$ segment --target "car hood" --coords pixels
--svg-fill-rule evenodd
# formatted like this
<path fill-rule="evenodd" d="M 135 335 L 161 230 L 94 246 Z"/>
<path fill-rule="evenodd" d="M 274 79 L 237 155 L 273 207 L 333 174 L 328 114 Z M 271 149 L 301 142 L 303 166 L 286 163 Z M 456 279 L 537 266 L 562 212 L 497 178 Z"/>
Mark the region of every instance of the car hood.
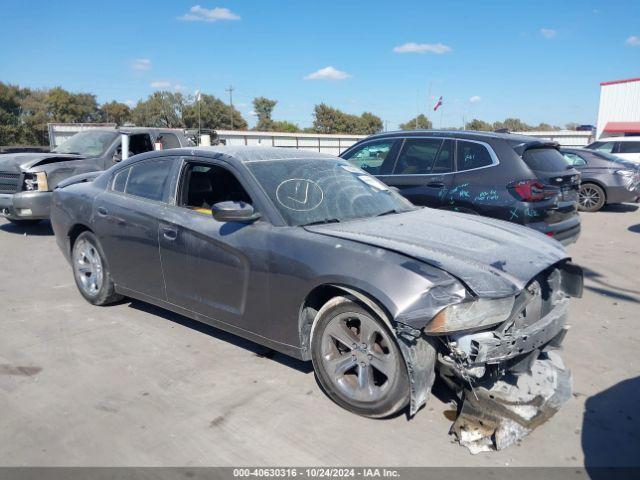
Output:
<path fill-rule="evenodd" d="M 27 170 L 35 166 L 65 161 L 83 159 L 81 158 L 86 158 L 80 155 L 70 154 L 60 154 L 53 152 L 51 153 L 24 153 L 2 154 L 0 156 L 0 171 L 11 172 L 18 172 Z"/>
<path fill-rule="evenodd" d="M 390 250 L 419 260 L 446 271 L 459 279 L 479 297 L 499 297 L 516 294 L 524 288 L 534 276 L 556 263 L 569 258 L 563 246 L 558 242 L 529 228 L 506 222 L 483 217 L 431 209 L 424 208 L 405 213 L 333 224 L 317 225 L 305 227 L 310 232 L 358 242 Z"/>

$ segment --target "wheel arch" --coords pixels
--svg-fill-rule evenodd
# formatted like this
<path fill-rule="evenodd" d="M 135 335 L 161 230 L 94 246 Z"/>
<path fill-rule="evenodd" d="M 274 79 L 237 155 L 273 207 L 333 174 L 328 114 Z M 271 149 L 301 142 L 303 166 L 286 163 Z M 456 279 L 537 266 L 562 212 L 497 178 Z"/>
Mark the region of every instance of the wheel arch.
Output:
<path fill-rule="evenodd" d="M 85 224 L 81 223 L 75 223 L 69 230 L 67 235 L 69 240 L 69 255 L 73 251 L 73 247 L 79 235 L 84 232 L 87 231 L 94 233 L 90 227 Z"/>
<path fill-rule="evenodd" d="M 373 296 L 348 285 L 333 283 L 325 283 L 314 287 L 306 296 L 300 307 L 298 325 L 302 358 L 309 361 L 311 357 L 310 349 L 312 330 L 317 317 L 318 311 L 329 301 L 333 298 L 340 296 L 347 296 L 352 298 L 358 303 L 379 317 L 387 326 L 392 334 L 395 335 L 395 330 L 392 323 L 392 317 L 383 303 Z"/>

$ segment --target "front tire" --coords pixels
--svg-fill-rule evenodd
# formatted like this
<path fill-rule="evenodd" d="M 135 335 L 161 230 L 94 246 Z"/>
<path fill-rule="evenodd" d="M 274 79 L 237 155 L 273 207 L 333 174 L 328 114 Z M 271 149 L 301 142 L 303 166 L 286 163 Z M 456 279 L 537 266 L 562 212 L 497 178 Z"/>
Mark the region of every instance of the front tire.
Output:
<path fill-rule="evenodd" d="M 383 418 L 398 412 L 408 404 L 410 397 L 408 372 L 402 355 L 394 337 L 382 320 L 348 297 L 335 297 L 324 305 L 318 313 L 312 332 L 311 351 L 312 360 L 318 380 L 327 395 L 340 406 L 354 413 L 371 418 Z"/>
<path fill-rule="evenodd" d="M 75 282 L 82 296 L 91 304 L 100 306 L 110 304 L 121 300 L 123 297 L 115 292 L 115 287 L 104 258 L 105 258 L 98 240 L 93 233 L 86 231 L 79 235 L 73 245 L 72 256 L 72 263 Z"/>
<path fill-rule="evenodd" d="M 586 212 L 595 212 L 600 210 L 604 205 L 606 201 L 606 195 L 603 189 L 598 185 L 591 183 L 585 183 L 581 185 L 579 193 L 579 210 Z"/>

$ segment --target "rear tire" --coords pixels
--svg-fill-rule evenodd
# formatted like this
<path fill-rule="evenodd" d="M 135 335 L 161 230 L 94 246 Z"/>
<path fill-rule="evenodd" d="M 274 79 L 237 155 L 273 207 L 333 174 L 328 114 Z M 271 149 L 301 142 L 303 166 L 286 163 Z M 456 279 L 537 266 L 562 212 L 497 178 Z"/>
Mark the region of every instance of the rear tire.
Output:
<path fill-rule="evenodd" d="M 606 195 L 604 190 L 599 186 L 593 183 L 585 183 L 580 186 L 578 206 L 578 210 L 585 212 L 595 212 L 600 210 L 606 203 Z"/>
<path fill-rule="evenodd" d="M 27 227 L 34 226 L 40 223 L 42 221 L 38 219 L 9 219 L 11 218 L 7 219 L 13 224 L 17 226 Z"/>
<path fill-rule="evenodd" d="M 115 286 L 108 269 L 103 252 L 98 240 L 92 232 L 85 231 L 78 236 L 73 245 L 72 254 L 72 264 L 75 282 L 82 296 L 91 304 L 101 306 L 117 302 L 124 297 L 115 292 Z"/>
<path fill-rule="evenodd" d="M 318 313 L 312 332 L 311 355 L 314 368 L 317 378 L 325 392 L 336 404 L 354 413 L 371 418 L 383 418 L 398 412 L 406 406 L 410 399 L 410 388 L 407 368 L 395 338 L 381 319 L 348 297 L 335 297 L 325 304 Z"/>

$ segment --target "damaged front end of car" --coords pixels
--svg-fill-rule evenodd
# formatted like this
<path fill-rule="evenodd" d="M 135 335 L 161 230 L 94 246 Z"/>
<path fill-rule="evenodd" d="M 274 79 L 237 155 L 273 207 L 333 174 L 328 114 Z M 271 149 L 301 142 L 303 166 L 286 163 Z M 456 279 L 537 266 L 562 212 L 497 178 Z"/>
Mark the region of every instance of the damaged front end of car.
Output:
<path fill-rule="evenodd" d="M 560 346 L 568 330 L 567 320 L 570 297 L 581 297 L 583 277 L 581 268 L 565 260 L 550 267 L 537 275 L 517 295 L 500 298 L 475 298 L 470 294 L 462 301 L 441 309 L 421 330 L 401 321 L 409 317 L 399 317 L 396 331 L 409 371 L 411 382 L 411 411 L 412 416 L 425 402 L 436 373 L 455 391 L 459 400 L 457 417 L 451 430 L 459 442 L 473 453 L 504 448 L 519 440 L 558 411 L 571 395 L 571 374 L 555 351 Z M 424 354 L 430 348 L 436 351 L 436 366 L 428 365 L 426 360 L 434 357 Z"/>

